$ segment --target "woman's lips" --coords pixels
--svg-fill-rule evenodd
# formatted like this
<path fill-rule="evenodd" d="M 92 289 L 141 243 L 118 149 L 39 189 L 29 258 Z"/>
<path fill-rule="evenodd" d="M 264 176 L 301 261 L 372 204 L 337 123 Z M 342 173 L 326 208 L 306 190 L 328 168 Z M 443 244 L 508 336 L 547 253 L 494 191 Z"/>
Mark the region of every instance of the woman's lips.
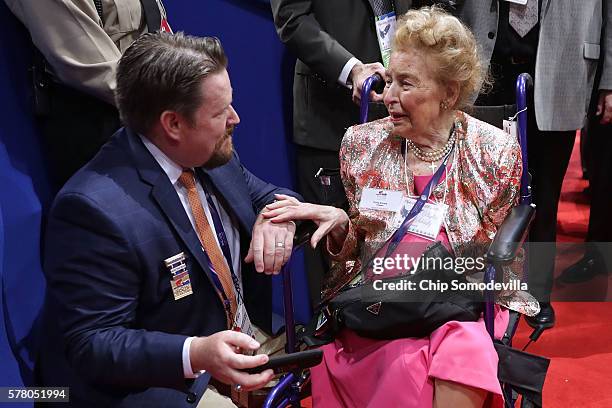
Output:
<path fill-rule="evenodd" d="M 390 113 L 390 118 L 392 123 L 396 123 L 401 121 L 407 116 L 405 115 L 404 115 L 396 113 Z"/>

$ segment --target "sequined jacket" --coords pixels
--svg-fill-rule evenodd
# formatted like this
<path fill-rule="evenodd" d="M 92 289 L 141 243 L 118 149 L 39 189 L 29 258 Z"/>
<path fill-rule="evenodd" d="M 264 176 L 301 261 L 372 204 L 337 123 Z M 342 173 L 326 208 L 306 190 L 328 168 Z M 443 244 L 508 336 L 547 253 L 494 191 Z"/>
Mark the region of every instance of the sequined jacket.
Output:
<path fill-rule="evenodd" d="M 511 208 L 517 204 L 520 193 L 521 163 L 521 151 L 518 142 L 500 129 L 472 117 L 459 111 L 456 120 L 456 145 L 447 168 L 446 183 L 441 183 L 434 189 L 433 197 L 449 206 L 443 223 L 456 256 L 479 256 L 491 241 Z M 391 134 L 393 126 L 388 117 L 379 120 L 351 127 L 347 131 L 342 142 L 340 153 L 341 175 L 349 203 L 349 230 L 342 248 L 334 253 L 328 245 L 331 257 L 336 263 L 324 285 L 323 299 L 329 299 L 340 288 L 352 280 L 359 271 L 361 261 L 374 255 L 383 242 L 387 241 L 395 230 L 391 222 L 394 212 L 357 208 L 364 188 L 387 189 L 414 193 L 414 179 L 409 169 L 404 171 L 404 162 L 401 150 L 402 139 Z M 528 315 L 538 314 L 539 305 L 527 292 L 502 292 L 498 297 L 499 304 Z M 504 280 L 514 279 L 521 269 L 520 258 L 513 267 L 505 270 Z"/>

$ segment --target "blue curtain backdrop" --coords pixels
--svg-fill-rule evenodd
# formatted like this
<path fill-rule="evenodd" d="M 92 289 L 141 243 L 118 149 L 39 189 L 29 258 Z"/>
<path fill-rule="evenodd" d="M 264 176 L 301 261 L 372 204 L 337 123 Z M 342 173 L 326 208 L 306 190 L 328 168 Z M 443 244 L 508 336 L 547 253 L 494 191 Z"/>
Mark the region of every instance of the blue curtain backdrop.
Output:
<path fill-rule="evenodd" d="M 40 245 L 42 209 L 47 206 L 50 198 L 49 185 L 44 169 L 44 157 L 40 148 L 38 135 L 32 120 L 29 98 L 29 79 L 27 69 L 30 63 L 31 49 L 27 33 L 9 12 L 4 3 L 0 2 L 0 90 L 0 110 L 4 114 L 0 125 L 0 312 L 0 386 L 14 386 L 33 385 L 33 367 L 38 343 L 41 339 L 36 322 L 44 296 L 44 280 L 40 265 Z M 24 407 L 29 404 L 19 404 L 14 406 Z"/>
<path fill-rule="evenodd" d="M 31 48 L 27 32 L 0 0 L 0 107 L 4 117 L 0 125 L 0 386 L 32 385 L 37 342 L 42 339 L 36 323 L 44 295 L 44 279 L 41 268 L 40 252 L 41 226 L 52 197 L 45 169 L 45 157 L 39 133 L 31 112 L 28 69 L 31 57 Z M 169 21 L 174 31 L 183 31 L 189 34 L 216 36 L 221 39 L 229 59 L 229 71 L 234 91 L 234 105 L 242 120 L 235 133 L 235 145 L 243 163 L 257 176 L 281 186 L 294 187 L 292 149 L 290 141 L 291 117 L 291 79 L 294 60 L 285 50 L 276 36 L 268 1 L 260 0 L 193 0 L 171 1 L 165 0 Z M 310 315 L 302 258 L 299 254 L 293 261 L 293 268 L 296 317 L 299 322 L 306 322 Z M 276 279 L 274 290 L 275 311 L 282 315 L 282 295 L 280 280 Z"/>
<path fill-rule="evenodd" d="M 188 0 L 165 2 L 172 30 L 200 36 L 216 36 L 221 40 L 229 61 L 228 70 L 233 87 L 234 105 L 241 119 L 234 136 L 236 149 L 246 167 L 259 177 L 280 186 L 294 187 L 292 146 L 290 140 L 291 124 L 292 76 L 295 59 L 291 57 L 279 40 L 274 27 L 269 2 L 262 0 Z M 310 315 L 302 257 L 298 255 L 292 264 L 296 317 L 298 321 L 306 322 Z M 278 276 L 274 286 L 275 311 L 282 313 L 282 290 Z"/>

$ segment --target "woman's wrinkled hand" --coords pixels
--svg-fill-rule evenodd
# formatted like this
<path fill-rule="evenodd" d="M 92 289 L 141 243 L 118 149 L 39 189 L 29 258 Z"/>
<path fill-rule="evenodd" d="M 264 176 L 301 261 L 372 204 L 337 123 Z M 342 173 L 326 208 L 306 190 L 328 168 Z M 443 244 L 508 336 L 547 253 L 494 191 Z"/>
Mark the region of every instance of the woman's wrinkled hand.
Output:
<path fill-rule="evenodd" d="M 331 206 L 319 205 L 308 203 L 303 203 L 292 197 L 284 195 L 276 195 L 277 201 L 266 206 L 265 210 L 261 213 L 263 217 L 274 223 L 280 223 L 297 220 L 312 220 L 318 227 L 311 237 L 311 244 L 314 249 L 322 238 L 328 235 L 333 241 L 334 247 L 341 247 L 346 237 L 348 231 L 349 219 L 345 211 Z"/>

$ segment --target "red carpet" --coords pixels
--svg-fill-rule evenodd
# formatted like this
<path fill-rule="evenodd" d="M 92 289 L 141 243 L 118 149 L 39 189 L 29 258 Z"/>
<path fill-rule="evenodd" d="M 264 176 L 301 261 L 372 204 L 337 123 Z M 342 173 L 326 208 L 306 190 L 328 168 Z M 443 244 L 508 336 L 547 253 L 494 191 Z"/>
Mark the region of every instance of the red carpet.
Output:
<path fill-rule="evenodd" d="M 543 333 L 539 340 L 526 350 L 550 358 L 551 362 L 544 389 L 544 408 L 603 408 L 612 407 L 612 302 L 554 302 L 558 322 L 555 327 Z M 588 183 L 582 179 L 579 151 L 579 138 L 577 138 L 570 164 L 564 183 L 559 207 L 558 226 L 558 241 L 570 243 L 583 242 L 586 235 L 589 211 L 588 197 L 582 192 Z M 566 246 L 560 245 L 557 258 L 556 274 L 581 257 L 581 251 L 574 246 Z M 612 287 L 612 281 L 600 275 L 588 283 L 582 284 L 581 290 L 597 290 L 606 293 L 608 287 Z M 522 348 L 527 342 L 532 330 L 522 319 L 514 341 L 515 347 Z M 555 287 L 556 296 L 562 297 L 570 288 Z M 312 407 L 311 398 L 303 402 L 304 407 Z"/>
<path fill-rule="evenodd" d="M 585 407 L 612 407 L 612 304 L 608 302 L 554 302 L 558 322 L 554 328 L 546 331 L 535 344 L 531 345 L 526 351 L 552 358 L 544 390 L 544 408 Z M 559 242 L 582 242 L 586 235 L 589 211 L 588 198 L 583 192 L 588 183 L 582 179 L 579 151 L 579 138 L 577 138 L 569 168 L 565 178 L 560 202 L 557 229 Z M 573 247 L 561 245 L 558 252 L 556 268 L 557 274 L 568 265 L 581 257 L 581 251 Z M 600 276 L 587 283 L 581 284 L 580 290 L 596 290 L 605 293 L 612 282 L 605 277 Z M 515 339 L 515 347 L 522 347 L 527 341 L 532 329 L 522 321 Z M 553 298 L 559 298 L 571 289 L 577 289 L 555 286 Z"/>

